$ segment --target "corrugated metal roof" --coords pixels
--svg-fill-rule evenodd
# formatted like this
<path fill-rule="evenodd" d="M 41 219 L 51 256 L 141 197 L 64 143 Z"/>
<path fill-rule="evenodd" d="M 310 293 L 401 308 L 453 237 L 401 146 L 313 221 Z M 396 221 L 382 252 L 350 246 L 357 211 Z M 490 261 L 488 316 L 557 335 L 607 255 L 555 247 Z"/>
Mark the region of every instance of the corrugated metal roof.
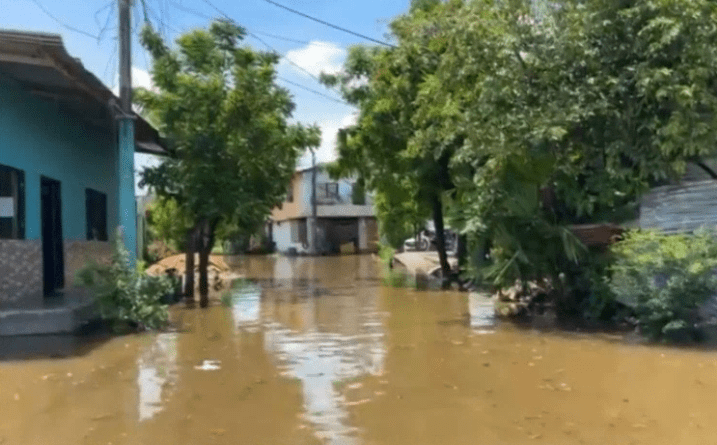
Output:
<path fill-rule="evenodd" d="M 640 208 L 640 228 L 656 228 L 668 233 L 690 232 L 705 226 L 712 229 L 717 227 L 717 180 L 685 182 L 678 185 L 662 186 L 652 190 L 642 198 Z"/>
<path fill-rule="evenodd" d="M 63 104 L 64 108 L 74 113 L 94 125 L 110 129 L 114 128 L 114 120 L 115 104 L 119 103 L 119 98 L 94 75 L 83 66 L 80 60 L 68 55 L 60 35 L 46 33 L 10 30 L 0 30 L 0 73 L 13 79 L 25 87 L 34 95 L 50 97 Z M 155 154 L 166 153 L 158 132 L 147 122 L 141 116 L 137 116 L 135 128 L 136 151 Z"/>

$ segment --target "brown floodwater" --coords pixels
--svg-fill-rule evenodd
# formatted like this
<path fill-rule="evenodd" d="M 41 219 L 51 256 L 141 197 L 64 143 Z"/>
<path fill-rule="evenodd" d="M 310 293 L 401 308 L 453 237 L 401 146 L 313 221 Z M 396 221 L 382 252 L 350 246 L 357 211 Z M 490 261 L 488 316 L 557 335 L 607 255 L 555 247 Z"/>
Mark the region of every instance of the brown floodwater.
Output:
<path fill-rule="evenodd" d="M 620 337 L 601 334 L 545 333 L 493 321 L 490 306 L 480 298 L 457 292 L 414 291 L 381 286 L 375 261 L 367 255 L 323 258 L 250 257 L 233 260 L 234 267 L 257 283 L 236 292 L 229 307 L 217 303 L 208 310 L 172 308 L 175 331 L 118 337 L 94 343 L 65 358 L 0 361 L 0 444 L 336 444 L 359 445 L 484 444 L 717 444 L 717 352 L 629 344 Z"/>

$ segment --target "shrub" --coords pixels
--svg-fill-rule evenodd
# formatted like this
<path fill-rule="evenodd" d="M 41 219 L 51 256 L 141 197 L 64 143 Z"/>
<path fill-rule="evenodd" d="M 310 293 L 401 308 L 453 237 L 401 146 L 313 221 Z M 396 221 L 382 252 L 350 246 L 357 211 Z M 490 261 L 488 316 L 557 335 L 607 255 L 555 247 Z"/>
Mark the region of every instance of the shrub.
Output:
<path fill-rule="evenodd" d="M 156 277 L 150 276 L 128 266 L 128 253 L 118 232 L 113 239 L 113 251 L 111 263 L 106 265 L 95 262 L 89 262 L 77 273 L 76 280 L 78 285 L 89 287 L 93 294 L 102 318 L 110 322 L 116 328 L 124 324 L 128 324 L 139 329 L 159 329 L 166 325 L 168 318 L 167 305 L 163 304 L 163 297 L 173 293 L 176 283 L 168 276 Z"/>
<path fill-rule="evenodd" d="M 611 270 L 612 274 L 609 285 L 617 300 L 635 308 L 641 330 L 647 336 L 653 339 L 674 339 L 687 336 L 695 336 L 694 323 L 697 319 L 697 308 L 707 299 L 717 293 L 717 240 L 713 231 L 700 230 L 693 234 L 666 235 L 653 231 L 634 231 L 626 233 L 623 240 L 615 244 L 611 249 L 615 257 Z"/>

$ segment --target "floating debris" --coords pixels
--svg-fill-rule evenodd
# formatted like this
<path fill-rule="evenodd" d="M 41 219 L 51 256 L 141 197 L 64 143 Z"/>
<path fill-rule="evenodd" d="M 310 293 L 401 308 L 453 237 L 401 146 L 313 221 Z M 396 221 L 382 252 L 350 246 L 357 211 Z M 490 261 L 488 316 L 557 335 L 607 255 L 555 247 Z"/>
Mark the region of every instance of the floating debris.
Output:
<path fill-rule="evenodd" d="M 201 365 L 196 366 L 193 368 L 197 370 L 208 371 L 215 371 L 221 369 L 221 361 L 217 360 L 204 360 Z"/>

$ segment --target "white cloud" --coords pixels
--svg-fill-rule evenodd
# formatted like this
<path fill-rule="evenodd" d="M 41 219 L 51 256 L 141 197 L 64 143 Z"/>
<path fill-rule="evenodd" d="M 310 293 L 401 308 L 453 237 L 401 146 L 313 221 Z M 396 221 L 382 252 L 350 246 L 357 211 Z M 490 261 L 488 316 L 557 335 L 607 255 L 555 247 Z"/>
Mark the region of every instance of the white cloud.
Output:
<path fill-rule="evenodd" d="M 343 62 L 347 54 L 346 50 L 331 42 L 317 41 L 312 41 L 307 45 L 298 49 L 292 50 L 286 53 L 285 58 L 304 69 L 313 75 L 318 77 L 323 72 L 329 74 L 335 74 L 341 70 Z M 304 76 L 308 74 L 282 60 L 282 64 L 288 65 L 296 72 Z"/>
<path fill-rule="evenodd" d="M 335 119 L 328 119 L 317 123 L 322 132 L 322 140 L 320 145 L 316 152 L 316 159 L 317 163 L 336 161 L 337 156 L 336 145 L 338 130 L 356 124 L 357 113 L 350 113 Z M 311 157 L 310 153 L 305 153 L 299 161 L 299 167 L 304 168 L 311 165 Z"/>
<path fill-rule="evenodd" d="M 154 87 L 151 77 L 151 74 L 147 71 L 136 67 L 132 67 L 131 73 L 132 77 L 132 83 L 133 87 L 143 87 L 147 89 L 153 89 Z"/>
<path fill-rule="evenodd" d="M 154 90 L 154 86 L 152 82 L 151 75 L 148 71 L 133 66 L 131 69 L 132 85 L 134 88 L 141 87 L 151 90 Z M 119 95 L 119 75 L 115 74 L 115 86 L 111 89 L 115 95 Z"/>

